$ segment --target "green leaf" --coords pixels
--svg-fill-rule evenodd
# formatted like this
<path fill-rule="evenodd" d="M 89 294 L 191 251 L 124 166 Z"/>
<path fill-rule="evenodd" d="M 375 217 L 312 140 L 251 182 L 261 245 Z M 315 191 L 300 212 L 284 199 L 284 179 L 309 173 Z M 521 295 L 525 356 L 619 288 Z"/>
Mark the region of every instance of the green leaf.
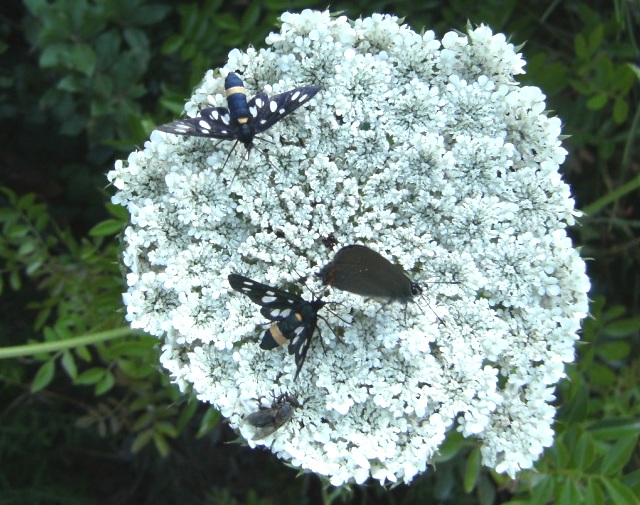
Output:
<path fill-rule="evenodd" d="M 134 453 L 138 452 L 150 442 L 154 434 L 152 429 L 145 429 L 138 434 L 134 439 L 132 443 L 131 450 Z"/>
<path fill-rule="evenodd" d="M 70 350 L 65 350 L 62 355 L 61 362 L 63 368 L 72 379 L 76 379 L 77 375 L 77 367 L 75 362 L 75 358 Z"/>
<path fill-rule="evenodd" d="M 617 382 L 617 374 L 608 367 L 599 363 L 592 363 L 587 370 L 587 374 L 592 387 L 596 386 L 601 387 L 607 387 L 611 386 Z"/>
<path fill-rule="evenodd" d="M 629 105 L 627 101 L 624 97 L 617 97 L 614 103 L 613 114 L 614 119 L 617 124 L 622 124 L 627 119 L 629 110 Z"/>
<path fill-rule="evenodd" d="M 568 423 L 575 423 L 583 421 L 586 418 L 590 402 L 589 395 L 589 391 L 584 381 L 580 380 L 570 385 L 570 396 L 565 402 L 560 412 L 560 418 Z"/>
<path fill-rule="evenodd" d="M 613 338 L 624 338 L 640 330 L 640 317 L 632 317 L 630 318 L 622 319 L 607 324 L 604 329 L 606 335 Z"/>
<path fill-rule="evenodd" d="M 159 432 L 155 432 L 153 438 L 155 447 L 162 456 L 166 456 L 169 452 L 169 446 L 168 442 L 166 438 L 163 434 Z"/>
<path fill-rule="evenodd" d="M 17 270 L 12 270 L 9 276 L 9 284 L 14 291 L 19 291 L 22 285 L 21 277 L 20 276 L 20 272 Z"/>
<path fill-rule="evenodd" d="M 125 39 L 139 61 L 146 61 L 148 57 L 149 40 L 145 32 L 136 28 L 126 28 L 123 34 Z"/>
<path fill-rule="evenodd" d="M 633 490 L 640 496 L 640 469 L 637 469 L 625 474 L 622 480 L 625 485 Z"/>
<path fill-rule="evenodd" d="M 249 31 L 255 27 L 260 17 L 261 11 L 261 2 L 251 2 L 245 10 L 242 17 L 241 24 L 244 30 Z"/>
<path fill-rule="evenodd" d="M 147 336 L 143 336 L 135 339 L 125 339 L 120 341 L 116 341 L 110 344 L 103 354 L 108 359 L 112 359 L 120 357 L 132 357 L 136 356 L 151 360 L 155 359 L 157 355 L 155 348 L 157 344 L 157 340 L 155 337 Z"/>
<path fill-rule="evenodd" d="M 197 433 L 196 438 L 201 438 L 209 433 L 218 423 L 222 417 L 219 411 L 212 407 L 209 407 L 202 419 Z"/>
<path fill-rule="evenodd" d="M 181 432 L 193 417 L 197 411 L 200 404 L 195 398 L 189 398 L 188 402 L 181 408 L 176 426 L 179 432 Z M 204 414 L 206 418 L 208 412 Z M 201 436 L 196 435 L 197 439 Z"/>
<path fill-rule="evenodd" d="M 637 81 L 640 81 L 640 66 L 639 66 L 636 64 L 631 63 L 627 63 L 628 68 L 630 68 L 635 75 Z"/>
<path fill-rule="evenodd" d="M 88 346 L 80 346 L 75 348 L 75 352 L 79 358 L 85 361 L 85 362 L 89 362 L 93 359 L 91 353 L 87 347 Z"/>
<path fill-rule="evenodd" d="M 34 251 L 37 249 L 37 245 L 34 241 L 30 240 L 22 243 L 19 247 L 16 253 L 20 256 L 25 256 L 29 255 Z"/>
<path fill-rule="evenodd" d="M 124 358 L 120 358 L 116 360 L 119 367 L 122 371 L 125 374 L 129 377 L 135 379 L 142 379 L 149 376 L 154 372 L 154 368 L 146 362 L 142 362 L 134 360 Z"/>
<path fill-rule="evenodd" d="M 144 411 L 135 421 L 133 425 L 133 429 L 136 430 L 142 429 L 153 425 L 155 421 L 156 416 L 156 412 L 152 411 Z M 149 403 L 147 399 L 146 405 L 147 403 L 147 407 Z"/>
<path fill-rule="evenodd" d="M 603 40 L 604 36 L 604 28 L 603 24 L 597 24 L 592 31 L 589 36 L 589 48 L 588 46 L 589 55 L 593 55 L 599 50 L 602 45 Z"/>
<path fill-rule="evenodd" d="M 107 236 L 116 235 L 122 231 L 123 227 L 123 222 L 120 220 L 112 219 L 108 219 L 99 223 L 89 230 L 89 235 L 95 237 L 102 237 Z"/>
<path fill-rule="evenodd" d="M 108 213 L 115 218 L 125 223 L 129 220 L 129 213 L 126 207 L 117 204 L 107 203 L 106 206 Z"/>
<path fill-rule="evenodd" d="M 481 454 L 479 448 L 476 448 L 471 451 L 467 460 L 464 478 L 464 491 L 468 494 L 476 487 L 481 468 Z"/>
<path fill-rule="evenodd" d="M 586 103 L 587 108 L 594 110 L 599 110 L 603 108 L 606 104 L 608 100 L 608 95 L 605 93 L 600 93 L 588 99 Z"/>
<path fill-rule="evenodd" d="M 595 457 L 595 445 L 589 432 L 583 432 L 576 443 L 571 452 L 571 460 L 570 467 L 581 469 L 586 472 L 594 461 Z"/>
<path fill-rule="evenodd" d="M 173 54 L 180 50 L 185 40 L 182 34 L 174 34 L 165 39 L 161 47 L 162 54 L 167 55 Z"/>
<path fill-rule="evenodd" d="M 45 9 L 48 5 L 47 0 L 23 0 L 23 3 L 31 13 L 35 16 L 41 15 Z"/>
<path fill-rule="evenodd" d="M 34 276 L 41 268 L 44 263 L 45 262 L 41 260 L 37 260 L 32 262 L 31 262 L 27 265 L 25 269 L 25 273 L 29 276 Z"/>
<path fill-rule="evenodd" d="M 142 26 L 157 24 L 171 12 L 171 7 L 168 5 L 154 4 L 142 5 L 136 5 L 132 13 L 131 23 Z"/>
<path fill-rule="evenodd" d="M 631 349 L 630 343 L 622 341 L 624 342 L 616 342 L 605 344 L 599 345 L 597 348 L 597 354 L 605 360 L 608 361 L 619 361 L 624 360 L 629 357 Z"/>
<path fill-rule="evenodd" d="M 92 47 L 87 44 L 77 44 L 79 45 L 74 45 L 68 55 L 67 64 L 72 68 L 87 76 L 92 76 L 94 72 L 96 64 L 96 56 Z"/>
<path fill-rule="evenodd" d="M 496 496 L 497 492 L 495 483 L 492 479 L 488 478 L 486 473 L 480 474 L 480 478 L 478 480 L 477 490 L 477 494 L 479 505 L 492 505 L 496 503 Z"/>
<path fill-rule="evenodd" d="M 110 390 L 114 386 L 115 382 L 115 378 L 112 372 L 107 369 L 103 378 L 96 384 L 95 388 L 95 392 L 96 396 L 99 396 Z"/>
<path fill-rule="evenodd" d="M 533 504 L 538 505 L 543 505 L 549 502 L 550 499 L 554 496 L 556 483 L 555 484 L 554 478 L 549 475 L 542 475 L 539 481 L 534 485 L 531 496 Z"/>
<path fill-rule="evenodd" d="M 77 376 L 75 383 L 82 385 L 92 385 L 96 384 L 103 379 L 106 373 L 106 368 L 94 367 L 88 369 Z"/>
<path fill-rule="evenodd" d="M 40 67 L 45 68 L 54 68 L 60 65 L 60 63 L 64 60 L 64 56 L 68 49 L 67 45 L 59 44 L 50 44 L 44 48 L 39 58 L 39 63 Z"/>
<path fill-rule="evenodd" d="M 582 495 L 575 480 L 570 477 L 565 477 L 565 480 L 560 484 L 559 489 L 559 493 L 556 501 L 556 505 L 574 505 L 582 503 Z"/>
<path fill-rule="evenodd" d="M 41 365 L 36 374 L 31 384 L 31 388 L 30 389 L 32 393 L 38 392 L 48 386 L 51 382 L 54 376 L 55 370 L 55 362 L 53 359 L 49 359 L 49 360 Z"/>
<path fill-rule="evenodd" d="M 155 429 L 160 432 L 172 438 L 175 438 L 179 435 L 174 425 L 165 421 L 161 422 L 155 423 Z"/>
<path fill-rule="evenodd" d="M 448 433 L 444 442 L 440 447 L 440 450 L 437 456 L 435 456 L 434 461 L 441 463 L 448 461 L 452 459 L 459 454 L 462 449 L 469 443 L 457 431 Z"/>
<path fill-rule="evenodd" d="M 601 466 L 602 471 L 605 475 L 612 476 L 616 475 L 629 461 L 637 445 L 637 437 L 624 437 L 620 439 L 606 452 L 603 460 Z"/>
<path fill-rule="evenodd" d="M 582 34 L 578 34 L 575 38 L 574 43 L 574 49 L 578 58 L 583 59 L 587 59 L 587 42 Z"/>
<path fill-rule="evenodd" d="M 599 483 L 594 477 L 588 480 L 587 486 L 585 490 L 585 502 L 591 505 L 604 505 L 605 501 L 604 494 L 602 488 Z"/>
<path fill-rule="evenodd" d="M 28 226 L 20 224 L 12 224 L 14 225 L 7 226 L 4 231 L 5 232 L 5 236 L 10 238 L 15 241 L 19 241 L 25 237 L 28 236 L 31 230 Z"/>
<path fill-rule="evenodd" d="M 83 91 L 85 87 L 84 82 L 85 80 L 76 75 L 67 75 L 59 81 L 57 85 L 57 89 L 68 92 L 73 93 L 77 93 Z"/>
<path fill-rule="evenodd" d="M 638 505 L 637 497 L 634 492 L 619 481 L 615 479 L 602 478 L 602 481 L 605 487 L 607 493 L 610 498 L 612 503 L 616 505 Z"/>

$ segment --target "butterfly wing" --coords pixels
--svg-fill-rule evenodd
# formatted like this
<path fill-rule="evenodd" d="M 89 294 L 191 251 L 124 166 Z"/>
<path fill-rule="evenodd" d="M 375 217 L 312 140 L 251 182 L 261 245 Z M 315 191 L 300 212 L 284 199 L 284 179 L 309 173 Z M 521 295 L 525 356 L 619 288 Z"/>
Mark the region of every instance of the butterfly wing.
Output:
<path fill-rule="evenodd" d="M 231 125 L 229 110 L 224 107 L 212 107 L 201 110 L 199 116 L 174 121 L 160 126 L 156 128 L 157 130 L 178 135 L 196 136 L 203 137 L 214 138 L 222 140 L 232 140 L 236 139 L 237 133 L 235 127 Z"/>
<path fill-rule="evenodd" d="M 309 86 L 307 87 L 299 87 L 284 93 L 269 97 L 264 93 L 260 93 L 253 98 L 249 103 L 251 112 L 253 117 L 254 128 L 256 133 L 263 132 L 307 102 L 317 94 L 322 88 L 318 86 Z"/>
<path fill-rule="evenodd" d="M 296 380 L 306 359 L 307 353 L 311 345 L 313 336 L 316 330 L 318 317 L 317 313 L 320 308 L 325 305 L 324 302 L 317 300 L 306 304 L 301 309 L 299 314 L 300 325 L 293 330 L 288 349 L 288 353 L 294 355 L 296 366 L 296 373 L 294 377 L 294 381 Z"/>
<path fill-rule="evenodd" d="M 414 285 L 401 267 L 391 262 L 375 251 L 365 246 L 357 245 L 350 245 L 342 248 L 335 254 L 334 259 L 321 270 L 319 274 L 322 278 L 324 284 L 343 290 L 363 296 L 393 299 L 408 299 L 413 296 Z"/>
<path fill-rule="evenodd" d="M 247 296 L 255 303 L 262 307 L 260 311 L 263 316 L 272 321 L 280 321 L 289 317 L 293 310 L 301 304 L 305 303 L 303 299 L 296 295 L 258 282 L 237 274 L 229 274 L 228 279 L 230 284 L 233 289 Z"/>
<path fill-rule="evenodd" d="M 308 302 L 296 295 L 258 282 L 237 274 L 229 274 L 228 279 L 231 287 L 247 296 L 255 303 L 262 307 L 261 314 L 268 319 L 276 322 L 266 330 L 261 343 L 261 348 L 269 350 L 283 344 L 289 339 L 288 353 L 295 355 L 296 371 L 294 378 L 295 381 L 305 361 L 318 320 L 317 311 L 326 304 L 319 300 Z M 273 331 L 278 332 L 284 339 L 274 338 Z"/>

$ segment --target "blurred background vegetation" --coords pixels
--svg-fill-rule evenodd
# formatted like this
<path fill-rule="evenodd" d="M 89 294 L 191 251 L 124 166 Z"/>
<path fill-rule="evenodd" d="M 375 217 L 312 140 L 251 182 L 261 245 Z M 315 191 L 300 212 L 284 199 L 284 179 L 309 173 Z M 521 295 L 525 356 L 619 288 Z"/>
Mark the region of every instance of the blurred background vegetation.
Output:
<path fill-rule="evenodd" d="M 126 210 L 111 205 L 105 175 L 114 162 L 145 142 L 155 125 L 175 119 L 206 70 L 223 64 L 230 49 L 263 46 L 266 33 L 277 29 L 277 18 L 284 10 L 324 9 L 328 4 L 311 0 L 247 0 L 184 2 L 157 0 L 1 0 L 0 11 L 0 270 L 0 451 L 0 504 L 225 504 L 276 505 L 299 504 L 578 504 L 637 504 L 640 493 L 640 388 L 638 284 L 639 242 L 639 37 L 640 5 L 637 0 L 558 0 L 551 2 L 444 0 L 364 0 L 332 2 L 331 9 L 354 18 L 381 11 L 396 14 L 417 30 L 433 29 L 440 38 L 450 29 L 464 30 L 467 23 L 486 23 L 520 45 L 528 63 L 521 83 L 541 87 L 548 97 L 548 108 L 563 119 L 569 157 L 562 170 L 585 217 L 570 232 L 586 259 L 592 283 L 592 317 L 585 322 L 577 363 L 567 368 L 569 378 L 558 387 L 557 439 L 535 468 L 512 481 L 481 467 L 474 443 L 452 437 L 430 473 L 388 491 L 376 485 L 335 489 L 313 475 L 299 475 L 266 452 L 232 444 L 236 437 L 212 409 L 179 392 L 159 368 L 157 339 L 130 331 L 124 321 L 121 294 L 125 289 L 119 262 L 119 236 L 127 220 Z"/>

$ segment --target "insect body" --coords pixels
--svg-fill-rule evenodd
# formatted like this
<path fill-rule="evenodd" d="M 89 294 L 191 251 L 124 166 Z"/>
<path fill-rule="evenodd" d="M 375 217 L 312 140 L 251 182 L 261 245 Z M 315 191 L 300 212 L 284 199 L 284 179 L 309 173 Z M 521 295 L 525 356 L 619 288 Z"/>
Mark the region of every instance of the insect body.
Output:
<path fill-rule="evenodd" d="M 251 439 L 256 440 L 263 439 L 277 430 L 286 423 L 291 420 L 294 414 L 294 409 L 301 406 L 294 396 L 285 393 L 277 397 L 270 408 L 261 407 L 258 411 L 249 414 L 245 419 L 246 422 L 255 428 L 255 434 Z"/>
<path fill-rule="evenodd" d="M 233 289 L 246 295 L 255 303 L 261 306 L 260 313 L 274 323 L 265 332 L 260 344 L 261 349 L 269 350 L 288 343 L 288 354 L 294 354 L 297 367 L 294 380 L 296 380 L 304 362 L 314 333 L 317 326 L 318 312 L 326 303 L 318 299 L 310 302 L 295 294 L 266 285 L 237 274 L 229 274 L 228 279 L 230 284 Z"/>
<path fill-rule="evenodd" d="M 301 87 L 270 97 L 261 91 L 248 101 L 246 97 L 247 92 L 241 79 L 234 73 L 229 73 L 225 79 L 225 93 L 227 98 L 228 108 L 222 107 L 213 107 L 203 109 L 198 116 L 174 121 L 160 126 L 156 129 L 164 132 L 181 135 L 207 137 L 223 140 L 234 140 L 243 144 L 249 153 L 252 148 L 255 135 L 265 131 L 286 116 L 307 102 L 322 89 L 318 86 Z"/>
<path fill-rule="evenodd" d="M 363 245 L 349 245 L 340 249 L 335 255 L 332 261 L 323 267 L 318 274 L 324 284 L 342 290 L 368 297 L 384 298 L 390 301 L 398 301 L 406 303 L 422 293 L 422 287 L 410 279 L 401 267 L 391 262 L 375 251 Z"/>

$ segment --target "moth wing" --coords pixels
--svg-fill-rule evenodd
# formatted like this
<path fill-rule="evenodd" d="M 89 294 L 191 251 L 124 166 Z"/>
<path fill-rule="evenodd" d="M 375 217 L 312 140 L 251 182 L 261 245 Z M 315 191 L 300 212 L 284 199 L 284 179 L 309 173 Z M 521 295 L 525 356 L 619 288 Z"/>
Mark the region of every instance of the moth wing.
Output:
<path fill-rule="evenodd" d="M 296 380 L 306 359 L 307 353 L 311 345 L 313 335 L 317 326 L 317 316 L 314 315 L 311 319 L 294 331 L 295 335 L 291 340 L 288 347 L 288 353 L 296 355 L 294 357 L 296 365 L 296 372 L 294 377 L 294 381 Z"/>
<path fill-rule="evenodd" d="M 260 311 L 263 316 L 272 321 L 278 321 L 287 318 L 296 307 L 305 301 L 297 295 L 266 285 L 237 274 L 229 274 L 228 279 L 230 284 L 233 289 L 249 297 L 255 303 L 262 307 Z"/>
<path fill-rule="evenodd" d="M 156 128 L 157 130 L 178 135 L 195 136 L 213 138 L 224 140 L 232 140 L 236 138 L 236 130 L 230 123 L 230 119 L 229 110 L 224 107 L 210 107 L 202 110 L 199 115 L 193 118 L 187 118 L 164 124 Z"/>
<path fill-rule="evenodd" d="M 256 95 L 252 101 L 256 98 L 260 99 L 254 103 L 262 105 L 256 108 L 254 124 L 254 128 L 257 133 L 263 132 L 307 102 L 317 94 L 322 88 L 318 86 L 311 86 L 307 87 L 301 87 L 270 97 L 263 93 Z"/>

